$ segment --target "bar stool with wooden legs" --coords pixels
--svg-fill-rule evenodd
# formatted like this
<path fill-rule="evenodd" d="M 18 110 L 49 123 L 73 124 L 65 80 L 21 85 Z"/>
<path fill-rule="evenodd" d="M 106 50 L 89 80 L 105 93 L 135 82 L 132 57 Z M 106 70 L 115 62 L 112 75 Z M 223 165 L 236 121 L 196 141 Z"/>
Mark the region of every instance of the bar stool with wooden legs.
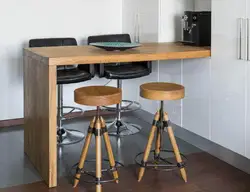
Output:
<path fill-rule="evenodd" d="M 140 168 L 138 178 L 139 183 L 144 175 L 145 168 L 165 169 L 169 170 L 170 169 L 176 168 L 180 169 L 181 175 L 184 181 L 187 182 L 187 175 L 185 169 L 185 162 L 181 159 L 186 156 L 180 154 L 178 146 L 175 139 L 172 127 L 171 127 L 167 112 L 164 111 L 164 100 L 178 100 L 184 98 L 184 87 L 181 85 L 172 83 L 156 82 L 152 83 L 147 83 L 140 86 L 140 96 L 147 99 L 152 100 L 157 100 L 161 101 L 160 110 L 155 114 L 147 145 L 145 151 L 137 155 L 135 159 L 136 163 L 140 165 Z M 162 149 L 163 133 L 165 131 L 167 131 L 173 148 L 173 151 L 166 150 Z M 177 163 L 178 164 L 174 164 L 167 160 L 161 157 L 161 153 L 165 152 L 170 152 L 174 153 Z M 150 153 L 154 153 L 153 161 L 150 165 L 150 161 L 148 160 Z M 151 150 L 154 137 L 156 132 L 155 150 Z M 140 155 L 143 155 L 143 158 L 140 162 L 138 159 Z"/>
<path fill-rule="evenodd" d="M 96 191 L 101 192 L 101 184 L 105 181 L 101 181 L 102 173 L 102 165 L 101 142 L 101 137 L 103 134 L 108 155 L 110 166 L 110 171 L 112 171 L 114 179 L 110 181 L 118 182 L 118 173 L 116 168 L 116 164 L 112 150 L 111 145 L 108 134 L 104 119 L 100 116 L 99 112 L 100 106 L 106 106 L 121 103 L 122 94 L 121 89 L 113 87 L 105 86 L 87 86 L 89 87 L 84 87 L 76 89 L 74 93 L 75 102 L 82 105 L 95 106 L 97 107 L 97 111 L 96 115 L 92 120 L 89 127 L 88 132 L 81 155 L 80 160 L 77 166 L 76 173 L 74 181 L 74 186 L 75 188 L 78 184 L 82 173 L 84 173 L 84 165 L 91 140 L 92 135 L 95 134 L 96 146 L 96 171 L 95 175 Z"/>

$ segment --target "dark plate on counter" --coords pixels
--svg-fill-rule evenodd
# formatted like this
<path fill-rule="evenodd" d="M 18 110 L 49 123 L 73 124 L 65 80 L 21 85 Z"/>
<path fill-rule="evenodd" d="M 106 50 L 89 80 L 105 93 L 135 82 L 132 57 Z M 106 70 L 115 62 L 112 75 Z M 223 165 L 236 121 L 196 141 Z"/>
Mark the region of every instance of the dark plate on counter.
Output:
<path fill-rule="evenodd" d="M 90 45 L 100 48 L 105 49 L 107 51 L 123 51 L 129 49 L 135 48 L 141 46 L 141 44 L 135 43 L 119 42 L 97 42 L 95 43 L 90 43 Z"/>

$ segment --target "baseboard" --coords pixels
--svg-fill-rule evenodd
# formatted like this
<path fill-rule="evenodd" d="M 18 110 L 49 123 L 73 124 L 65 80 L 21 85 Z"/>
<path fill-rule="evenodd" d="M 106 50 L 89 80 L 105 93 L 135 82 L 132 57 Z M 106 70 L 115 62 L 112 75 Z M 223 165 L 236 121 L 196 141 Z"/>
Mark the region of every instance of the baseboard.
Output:
<path fill-rule="evenodd" d="M 22 125 L 24 124 L 24 119 L 22 118 L 18 118 L 16 119 L 0 120 L 0 128 L 7 127 L 12 128 L 10 127 Z M 91 110 L 87 111 L 83 112 L 85 113 L 78 112 L 74 112 L 66 116 L 66 118 L 80 118 L 91 117 L 95 115 L 96 114 L 96 110 Z M 114 114 L 114 112 L 102 110 L 101 112 L 100 110 L 100 115 L 104 116 L 106 115 L 110 115 Z"/>
<path fill-rule="evenodd" d="M 14 119 L 2 120 L 0 122 L 0 128 L 7 127 L 17 126 L 20 125 L 24 124 L 24 119 L 22 118 L 16 118 L 18 119 Z"/>
<path fill-rule="evenodd" d="M 181 139 L 210 154 L 233 166 L 249 174 L 250 174 L 250 168 L 249 163 L 250 165 L 250 159 L 247 158 L 224 147 L 213 142 L 196 134 L 185 129 L 175 124 L 172 124 L 173 128 L 175 132 L 175 136 Z M 150 113 L 143 110 L 139 110 L 141 111 L 137 111 L 133 112 L 133 116 L 134 115 L 138 118 L 151 124 L 153 118 L 153 114 Z"/>

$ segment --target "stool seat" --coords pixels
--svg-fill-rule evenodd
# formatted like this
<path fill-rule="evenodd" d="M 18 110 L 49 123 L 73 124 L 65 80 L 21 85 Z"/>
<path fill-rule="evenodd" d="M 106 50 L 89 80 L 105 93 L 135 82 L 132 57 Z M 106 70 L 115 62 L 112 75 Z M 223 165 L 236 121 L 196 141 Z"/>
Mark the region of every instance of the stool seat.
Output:
<path fill-rule="evenodd" d="M 86 86 L 88 87 L 83 87 L 79 88 L 74 91 L 74 96 L 75 102 L 82 105 L 93 106 L 104 106 L 116 104 L 121 102 L 122 97 L 122 93 L 120 88 L 118 88 L 107 86 Z"/>
<path fill-rule="evenodd" d="M 150 131 L 149 137 L 144 153 L 139 153 L 136 157 L 136 159 L 139 155 L 143 154 L 143 159 L 140 161 L 134 160 L 140 165 L 140 169 L 138 175 L 138 181 L 140 182 L 142 179 L 146 168 L 154 167 L 156 169 L 162 169 L 169 170 L 175 167 L 179 168 L 182 177 L 185 182 L 187 182 L 187 176 L 185 168 L 185 163 L 182 159 L 182 156 L 179 150 L 174 134 L 168 115 L 168 113 L 164 111 L 164 100 L 176 100 L 184 98 L 184 90 L 185 88 L 181 85 L 173 83 L 159 82 L 152 82 L 150 83 L 142 84 L 140 87 L 140 96 L 147 99 L 154 100 L 160 100 L 160 109 L 156 113 L 153 120 L 152 127 Z M 166 152 L 173 152 L 175 156 L 176 160 L 176 166 L 162 158 L 161 153 Z M 168 133 L 171 145 L 172 145 L 173 151 L 163 149 L 163 135 L 164 131 Z M 154 138 L 156 136 L 155 143 L 155 150 L 151 150 Z M 153 159 L 149 161 L 149 157 L 152 152 L 154 154 Z M 148 163 L 152 161 L 154 163 Z"/>
<path fill-rule="evenodd" d="M 142 84 L 140 87 L 140 96 L 147 99 L 154 100 L 162 100 L 160 101 L 167 100 L 176 100 L 184 98 L 185 93 L 185 89 L 184 86 L 177 84 L 173 83 L 159 82 L 154 82 L 150 83 Z"/>

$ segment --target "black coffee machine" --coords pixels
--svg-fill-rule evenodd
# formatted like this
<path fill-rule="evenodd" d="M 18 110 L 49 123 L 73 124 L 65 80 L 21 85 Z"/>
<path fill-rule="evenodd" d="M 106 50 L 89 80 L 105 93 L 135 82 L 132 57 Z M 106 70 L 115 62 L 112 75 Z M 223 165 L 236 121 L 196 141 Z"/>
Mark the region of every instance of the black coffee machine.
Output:
<path fill-rule="evenodd" d="M 183 27 L 182 41 L 184 44 L 198 46 L 211 46 L 211 12 L 209 11 L 203 11 L 199 12 L 191 11 L 186 11 L 185 10 L 184 15 L 182 18 L 182 29 Z"/>

